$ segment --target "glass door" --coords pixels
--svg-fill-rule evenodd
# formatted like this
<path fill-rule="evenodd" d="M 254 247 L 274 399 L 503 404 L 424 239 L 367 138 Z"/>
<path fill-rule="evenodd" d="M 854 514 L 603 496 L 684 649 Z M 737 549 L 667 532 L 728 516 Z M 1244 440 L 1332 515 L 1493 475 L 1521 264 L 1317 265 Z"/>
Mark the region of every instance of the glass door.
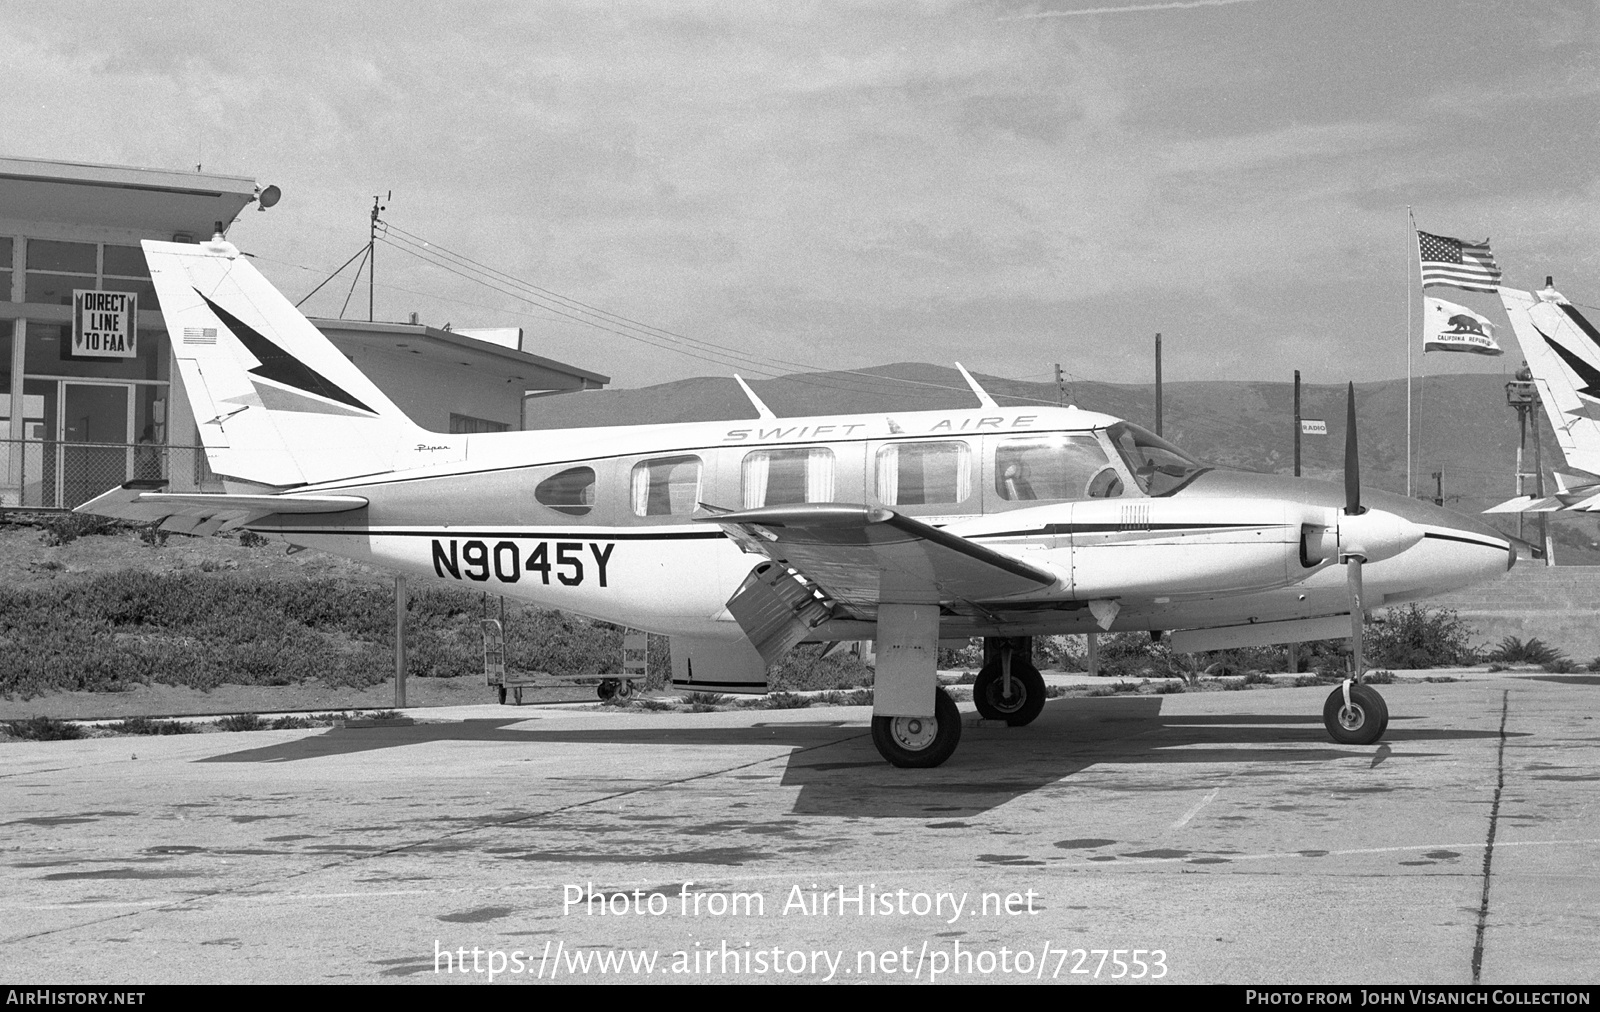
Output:
<path fill-rule="evenodd" d="M 59 422 L 58 486 L 60 495 L 57 505 L 67 508 L 74 507 L 129 479 L 134 450 L 131 431 L 131 390 L 128 384 L 94 384 L 62 381 Z"/>

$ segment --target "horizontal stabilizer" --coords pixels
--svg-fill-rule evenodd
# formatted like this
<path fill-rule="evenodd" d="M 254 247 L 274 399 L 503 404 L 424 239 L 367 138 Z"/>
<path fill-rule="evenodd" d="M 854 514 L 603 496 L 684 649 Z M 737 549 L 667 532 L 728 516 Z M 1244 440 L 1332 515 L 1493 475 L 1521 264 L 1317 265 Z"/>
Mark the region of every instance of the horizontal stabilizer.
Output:
<path fill-rule="evenodd" d="M 164 529 L 200 535 L 238 527 L 272 514 L 316 514 L 344 512 L 365 507 L 369 501 L 363 497 L 346 495 L 294 495 L 166 493 L 153 490 L 149 482 L 131 482 L 103 494 L 76 508 L 75 512 L 149 523 L 161 523 Z"/>
<path fill-rule="evenodd" d="M 1506 501 L 1484 510 L 1484 514 L 1500 514 L 1556 511 L 1562 508 L 1560 501 L 1554 497 L 1520 496 Z"/>

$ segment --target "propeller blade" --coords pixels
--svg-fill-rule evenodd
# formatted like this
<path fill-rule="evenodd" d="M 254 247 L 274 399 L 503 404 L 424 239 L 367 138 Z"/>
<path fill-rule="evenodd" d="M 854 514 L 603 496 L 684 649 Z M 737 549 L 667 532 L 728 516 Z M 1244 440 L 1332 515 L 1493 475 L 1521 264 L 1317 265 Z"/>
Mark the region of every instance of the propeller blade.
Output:
<path fill-rule="evenodd" d="M 1364 617 L 1362 571 L 1363 560 L 1360 556 L 1352 555 L 1347 559 L 1347 586 L 1350 598 L 1352 627 L 1352 676 L 1360 681 L 1364 664 Z"/>
<path fill-rule="evenodd" d="M 1360 501 L 1360 474 L 1355 399 L 1353 382 L 1349 382 L 1347 399 L 1347 418 L 1344 467 L 1344 479 L 1346 499 L 1345 514 L 1356 515 L 1366 512 Z"/>

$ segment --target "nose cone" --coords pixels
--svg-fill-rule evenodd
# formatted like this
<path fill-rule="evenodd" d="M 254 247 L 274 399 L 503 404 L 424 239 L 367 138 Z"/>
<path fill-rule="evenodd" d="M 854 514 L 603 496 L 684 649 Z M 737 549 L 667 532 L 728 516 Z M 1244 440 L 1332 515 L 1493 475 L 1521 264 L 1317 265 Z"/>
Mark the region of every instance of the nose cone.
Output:
<path fill-rule="evenodd" d="M 1369 570 L 1374 579 L 1382 574 L 1390 586 L 1383 591 L 1387 598 L 1424 597 L 1486 581 L 1507 572 L 1517 560 L 1514 545 L 1506 536 L 1484 522 L 1417 499 L 1375 490 L 1362 490 L 1362 502 L 1367 508 L 1396 516 L 1421 533 L 1416 543 Z M 1213 469 L 1198 476 L 1176 494 L 1223 498 L 1266 498 L 1293 501 L 1342 510 L 1345 502 L 1343 487 L 1333 483 L 1288 476 Z"/>

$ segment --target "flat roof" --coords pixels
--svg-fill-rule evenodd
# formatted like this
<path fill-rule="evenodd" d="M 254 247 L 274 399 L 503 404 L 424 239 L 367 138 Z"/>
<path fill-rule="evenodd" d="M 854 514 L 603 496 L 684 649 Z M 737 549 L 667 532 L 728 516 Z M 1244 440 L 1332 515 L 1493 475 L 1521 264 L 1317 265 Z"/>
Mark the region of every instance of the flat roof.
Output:
<path fill-rule="evenodd" d="M 255 198 L 256 182 L 248 177 L 173 170 L 0 156 L 0 218 L 46 223 L 55 222 L 136 231 L 152 238 L 168 239 L 180 231 L 202 240 L 210 237 L 215 221 L 222 221 L 225 228 Z"/>
<path fill-rule="evenodd" d="M 611 383 L 610 377 L 551 359 L 426 325 L 391 322 L 373 322 L 323 318 L 311 318 L 310 322 L 326 334 L 344 333 L 354 335 L 358 344 L 371 349 L 389 351 L 406 350 L 430 357 L 452 358 L 455 352 L 477 361 L 454 360 L 465 365 L 481 364 L 531 382 L 536 379 L 535 370 L 559 373 L 603 385 Z M 415 338 L 423 347 L 404 348 L 396 339 Z M 436 355 L 427 356 L 430 343 Z M 443 354 L 447 348 L 452 355 Z"/>

